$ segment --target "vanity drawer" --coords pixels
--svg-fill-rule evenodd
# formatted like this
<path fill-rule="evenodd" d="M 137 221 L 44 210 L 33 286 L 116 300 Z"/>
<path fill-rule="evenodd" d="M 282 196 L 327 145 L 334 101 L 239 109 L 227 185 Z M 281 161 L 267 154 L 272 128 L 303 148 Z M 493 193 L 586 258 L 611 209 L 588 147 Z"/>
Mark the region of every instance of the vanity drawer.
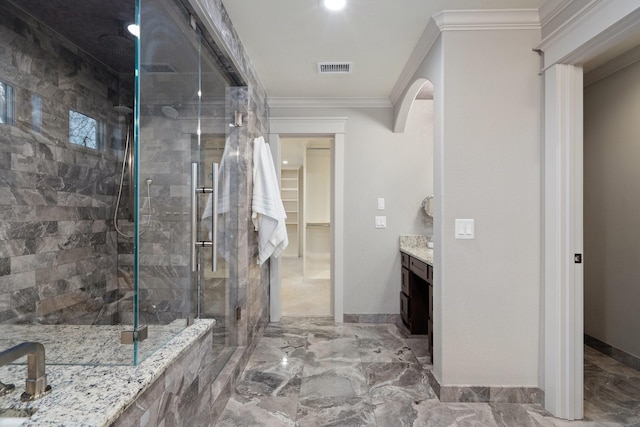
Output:
<path fill-rule="evenodd" d="M 410 270 L 419 277 L 427 282 L 431 282 L 429 271 L 431 266 L 414 258 L 410 258 Z"/>
<path fill-rule="evenodd" d="M 401 263 L 402 267 L 407 268 L 409 268 L 409 259 L 410 259 L 409 255 L 406 254 L 401 252 Z"/>
<path fill-rule="evenodd" d="M 404 268 L 402 268 L 402 292 L 406 294 L 406 295 L 410 295 L 409 278 L 410 274 L 408 269 Z"/>

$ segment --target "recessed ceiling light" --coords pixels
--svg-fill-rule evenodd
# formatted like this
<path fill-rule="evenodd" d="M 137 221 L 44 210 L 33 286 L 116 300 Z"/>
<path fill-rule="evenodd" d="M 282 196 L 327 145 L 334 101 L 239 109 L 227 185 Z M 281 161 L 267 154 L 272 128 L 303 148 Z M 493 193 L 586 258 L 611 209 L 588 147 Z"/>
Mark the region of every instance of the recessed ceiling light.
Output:
<path fill-rule="evenodd" d="M 334 11 L 342 10 L 346 5 L 346 0 L 322 0 L 322 4 L 328 9 Z"/>
<path fill-rule="evenodd" d="M 283 160 L 282 163 L 284 164 L 288 164 L 288 161 L 287 160 Z"/>

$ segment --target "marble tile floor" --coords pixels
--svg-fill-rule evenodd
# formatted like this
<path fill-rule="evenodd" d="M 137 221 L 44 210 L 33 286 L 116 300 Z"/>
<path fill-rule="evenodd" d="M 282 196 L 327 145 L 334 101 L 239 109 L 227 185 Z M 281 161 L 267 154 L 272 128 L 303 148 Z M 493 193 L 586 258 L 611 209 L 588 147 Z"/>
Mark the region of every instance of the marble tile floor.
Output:
<path fill-rule="evenodd" d="M 303 258 L 291 257 L 281 257 L 281 293 L 282 315 L 287 316 L 330 316 L 331 308 L 329 269 L 329 261 L 318 260 L 308 259 L 306 270 L 303 275 Z"/>
<path fill-rule="evenodd" d="M 404 337 L 394 324 L 336 324 L 329 318 L 307 317 L 284 317 L 280 323 L 268 325 L 216 426 L 220 427 L 243 426 L 424 426 L 592 427 L 640 426 L 640 372 L 631 369 L 585 346 L 585 420 L 572 422 L 554 418 L 539 405 L 467 403 L 441 403 L 429 385 L 425 372 L 431 368 L 425 339 Z"/>

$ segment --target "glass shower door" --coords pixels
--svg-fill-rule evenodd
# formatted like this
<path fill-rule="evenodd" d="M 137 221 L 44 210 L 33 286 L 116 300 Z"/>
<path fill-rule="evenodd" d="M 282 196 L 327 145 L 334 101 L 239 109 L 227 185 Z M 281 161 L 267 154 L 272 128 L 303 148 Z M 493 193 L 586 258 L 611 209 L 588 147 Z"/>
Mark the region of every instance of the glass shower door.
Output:
<path fill-rule="evenodd" d="M 223 259 L 216 273 L 211 270 L 211 247 L 197 248 L 192 239 L 194 230 L 197 241 L 209 240 L 209 231 L 201 219 L 211 194 L 200 189 L 212 186 L 212 163 L 222 163 L 228 125 L 224 123 L 227 90 L 229 84 L 187 8 L 177 0 L 139 0 L 139 21 L 141 30 L 137 60 L 136 136 L 135 140 L 137 197 L 136 237 L 134 261 L 135 279 L 134 329 L 148 326 L 148 343 L 136 343 L 136 360 L 141 361 L 187 326 L 192 317 L 213 317 L 216 321 L 216 336 L 220 338 L 222 348 L 233 344 L 224 330 L 230 310 L 228 270 Z M 194 196 L 192 173 L 196 174 L 195 186 L 198 190 Z M 220 237 L 224 240 L 226 233 L 220 232 Z"/>

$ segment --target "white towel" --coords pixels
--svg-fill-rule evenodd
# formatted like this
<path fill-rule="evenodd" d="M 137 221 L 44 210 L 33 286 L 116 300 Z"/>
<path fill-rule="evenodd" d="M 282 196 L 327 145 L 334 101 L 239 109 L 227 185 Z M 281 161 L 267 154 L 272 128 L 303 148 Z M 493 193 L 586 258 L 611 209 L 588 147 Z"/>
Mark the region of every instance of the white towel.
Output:
<path fill-rule="evenodd" d="M 286 215 L 280 194 L 279 185 L 271 152 L 263 137 L 259 137 L 254 140 L 253 165 L 253 177 L 252 220 L 255 229 L 258 233 L 258 243 L 259 249 L 258 264 L 262 265 L 270 256 L 278 257 L 288 245 L 288 239 L 285 221 Z"/>

